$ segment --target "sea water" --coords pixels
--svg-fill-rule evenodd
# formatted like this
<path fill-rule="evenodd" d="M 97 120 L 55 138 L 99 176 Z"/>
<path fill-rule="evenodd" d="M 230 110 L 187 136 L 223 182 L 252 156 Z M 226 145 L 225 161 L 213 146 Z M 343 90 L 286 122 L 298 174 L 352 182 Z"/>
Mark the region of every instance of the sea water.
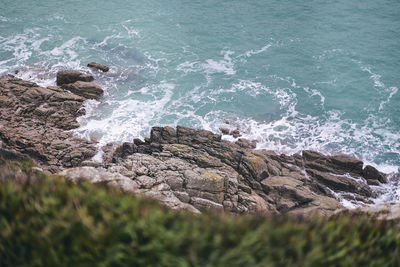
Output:
<path fill-rule="evenodd" d="M 19 69 L 18 77 L 34 81 L 44 86 L 54 85 L 57 70 L 71 69 L 92 72 L 96 80 L 105 90 L 105 96 L 99 101 L 90 100 L 85 103 L 86 115 L 78 119 L 82 126 L 73 132 L 80 136 L 98 138 L 101 145 L 111 142 L 119 143 L 149 136 L 151 126 L 180 125 L 209 130 L 218 133 L 220 127 L 241 130 L 242 137 L 258 141 L 257 148 L 292 154 L 305 149 L 311 149 L 327 153 L 345 153 L 354 155 L 388 173 L 398 174 L 400 162 L 400 5 L 398 0 L 366 1 L 344 0 L 329 1 L 215 0 L 164 0 L 134 1 L 130 0 L 96 1 L 70 0 L 59 1 L 41 0 L 0 0 L 0 76 Z M 387 189 L 389 193 L 383 196 L 383 201 L 400 200 L 400 186 L 394 177 Z M 86 63 L 95 61 L 112 67 L 109 72 L 103 73 L 86 69 Z M 225 135 L 224 139 L 235 140 L 232 136 Z"/>

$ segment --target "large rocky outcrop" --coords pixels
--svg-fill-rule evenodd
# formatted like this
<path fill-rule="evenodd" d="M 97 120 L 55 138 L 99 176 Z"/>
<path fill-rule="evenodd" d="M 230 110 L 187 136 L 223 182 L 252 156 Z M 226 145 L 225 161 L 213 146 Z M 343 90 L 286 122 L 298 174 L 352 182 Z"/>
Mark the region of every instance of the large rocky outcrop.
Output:
<path fill-rule="evenodd" d="M 150 138 L 144 142 L 137 140 L 132 143 L 125 143 L 112 149 L 108 146 L 104 157 L 105 161 L 100 168 L 89 167 L 64 170 L 61 175 L 94 181 L 93 177 L 118 175 L 118 179 L 101 179 L 95 181 L 109 183 L 129 192 L 140 193 L 158 200 L 171 208 L 185 208 L 193 211 L 214 210 L 225 210 L 236 213 L 264 213 L 269 214 L 286 213 L 298 215 L 330 214 L 343 207 L 338 198 L 344 198 L 351 202 L 371 203 L 371 198 L 376 197 L 376 193 L 369 187 L 368 181 L 385 182 L 384 175 L 371 166 L 364 168 L 362 162 L 352 157 L 344 155 L 327 156 L 313 151 L 303 151 L 302 155 L 289 156 L 276 154 L 270 151 L 254 151 L 252 143 L 242 139 L 235 143 L 221 140 L 221 136 L 208 131 L 178 126 L 176 130 L 170 127 L 153 127 Z M 91 174 L 86 176 L 87 168 L 91 168 Z M 85 162 L 86 165 L 97 166 L 91 162 Z"/>
<path fill-rule="evenodd" d="M 54 86 L 43 88 L 32 82 L 24 81 L 9 75 L 0 77 L 0 148 L 3 154 L 9 154 L 13 151 L 27 156 L 35 161 L 41 166 L 50 171 L 54 172 L 59 171 L 59 167 L 70 167 L 79 166 L 82 161 L 93 157 L 96 151 L 95 143 L 75 137 L 72 133 L 65 131 L 77 128 L 79 125 L 76 120 L 77 117 L 84 114 L 82 106 L 86 98 L 80 96 L 66 91 L 61 88 Z"/>
<path fill-rule="evenodd" d="M 64 168 L 59 174 L 74 180 L 85 179 L 97 183 L 105 183 L 132 193 L 140 193 L 157 200 L 174 209 L 187 209 L 197 213 L 207 209 L 223 210 L 235 213 L 281 214 L 286 213 L 298 215 L 331 214 L 336 210 L 342 208 L 341 199 L 359 203 L 369 203 L 377 195 L 370 186 L 386 182 L 386 176 L 371 166 L 363 167 L 363 162 L 347 155 L 339 155 L 327 156 L 314 151 L 307 151 L 291 156 L 277 154 L 271 151 L 254 151 L 254 143 L 241 138 L 235 143 L 222 140 L 220 135 L 204 130 L 197 130 L 180 126 L 175 129 L 168 127 L 153 127 L 150 136 L 143 141 L 136 139 L 131 143 L 104 146 L 104 163 L 90 161 L 96 152 L 96 143 L 75 137 L 68 131 L 77 127 L 76 117 L 83 114 L 82 103 L 89 98 L 97 98 L 103 93 L 96 89 L 83 91 L 71 89 L 92 83 L 88 75 L 77 72 L 65 71 L 57 75 L 58 82 L 62 87 L 41 87 L 34 83 L 21 80 L 11 76 L 0 77 L 0 159 L 20 159 L 31 158 L 46 170 L 57 172 Z"/>

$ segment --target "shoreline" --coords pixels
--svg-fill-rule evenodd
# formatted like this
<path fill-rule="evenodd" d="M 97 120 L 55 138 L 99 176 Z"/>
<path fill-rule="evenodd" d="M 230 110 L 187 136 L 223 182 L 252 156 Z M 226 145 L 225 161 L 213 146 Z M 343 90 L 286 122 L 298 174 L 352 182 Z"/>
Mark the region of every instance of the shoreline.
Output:
<path fill-rule="evenodd" d="M 103 182 L 131 193 L 144 195 L 157 200 L 165 205 L 174 209 L 187 209 L 197 213 L 206 210 L 223 210 L 235 213 L 255 213 L 294 214 L 305 216 L 316 214 L 329 215 L 344 207 L 345 202 L 351 205 L 370 205 L 379 194 L 378 188 L 387 182 L 387 175 L 353 157 L 345 155 L 326 155 L 313 151 L 307 151 L 289 156 L 265 150 L 254 150 L 254 143 L 245 139 L 240 139 L 235 143 L 223 140 L 220 135 L 204 130 L 197 130 L 181 126 L 174 129 L 170 127 L 153 127 L 149 138 L 144 141 L 137 139 L 120 145 L 110 144 L 102 147 L 103 153 L 103 163 L 90 160 L 97 154 L 96 141 L 84 140 L 73 135 L 69 130 L 79 127 L 76 118 L 84 114 L 82 107 L 84 100 L 101 97 L 102 90 L 93 80 L 93 76 L 72 71 L 57 76 L 57 86 L 41 87 L 34 83 L 21 80 L 10 75 L 0 77 L 0 105 L 2 118 L 0 130 L 0 155 L 6 158 L 31 158 L 44 170 L 74 179 L 85 179 L 95 183 Z"/>
<path fill-rule="evenodd" d="M 211 131 L 216 134 L 221 134 L 223 140 L 234 142 L 241 138 L 247 139 L 257 143 L 257 149 L 264 149 L 273 151 L 277 153 L 289 155 L 300 154 L 302 150 L 313 150 L 328 156 L 342 153 L 359 159 L 364 162 L 364 167 L 368 165 L 372 166 L 381 172 L 393 176 L 398 175 L 400 170 L 398 166 L 392 162 L 377 162 L 370 158 L 363 152 L 354 150 L 355 149 L 345 145 L 337 150 L 321 149 L 313 145 L 309 147 L 300 145 L 295 148 L 291 146 L 287 148 L 286 144 L 283 144 L 283 148 L 277 145 L 269 146 L 264 139 L 260 140 L 259 137 L 258 131 L 249 133 L 246 125 L 246 119 L 240 119 L 237 121 L 234 119 L 221 119 L 219 126 L 213 125 L 214 126 L 206 125 L 206 128 L 187 126 L 196 129 L 206 129 Z M 54 78 L 55 74 L 53 70 L 50 80 L 50 76 L 46 76 L 43 83 L 43 78 L 35 77 L 35 72 L 26 80 L 37 84 L 41 87 L 53 87 L 55 84 Z M 87 73 L 101 79 L 101 83 L 104 83 L 104 77 L 111 75 L 115 75 L 115 73 L 109 73 L 105 74 L 100 71 L 94 70 L 88 71 L 88 68 L 84 67 L 78 67 L 79 71 L 82 72 Z M 81 128 L 81 126 L 70 130 L 75 136 L 89 140 L 94 139 L 88 136 L 87 131 L 91 132 L 91 128 Z M 121 144 L 132 140 L 121 140 L 114 142 L 113 139 L 108 138 L 102 139 L 104 137 L 99 137 L 99 140 L 102 144 L 98 146 L 99 148 L 110 143 L 115 144 Z M 14 76 L 21 79 L 25 79 L 27 75 L 23 75 L 26 71 L 30 73 L 27 69 L 22 69 Z M 148 136 L 152 127 L 150 127 L 147 133 L 140 133 L 139 135 L 142 140 Z M 87 118 L 85 115 L 77 116 L 78 122 L 82 119 L 84 123 Z M 224 134 L 221 130 L 226 128 L 228 126 L 229 130 L 229 134 Z M 181 124 L 174 124 L 174 126 L 167 124 L 162 124 L 160 125 L 176 127 Z M 255 122 L 251 119 L 249 120 L 251 125 Z M 93 107 L 88 108 L 90 114 Z M 83 105 L 82 109 L 86 109 L 87 107 Z M 236 133 L 231 133 L 239 130 L 240 132 Z M 273 139 L 268 143 L 274 143 Z M 10 72 L 13 76 L 15 72 Z M 97 103 L 100 103 L 96 100 L 93 100 Z M 238 138 L 235 136 L 239 134 Z M 345 150 L 347 152 L 340 152 Z"/>

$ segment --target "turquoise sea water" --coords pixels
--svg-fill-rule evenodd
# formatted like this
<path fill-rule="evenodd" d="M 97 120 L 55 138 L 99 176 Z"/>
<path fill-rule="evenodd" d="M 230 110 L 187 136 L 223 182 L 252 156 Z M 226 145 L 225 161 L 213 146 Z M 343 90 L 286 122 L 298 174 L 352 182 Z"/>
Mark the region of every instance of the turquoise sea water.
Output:
<path fill-rule="evenodd" d="M 105 74 L 94 72 L 98 82 L 107 89 L 101 102 L 90 101 L 86 104 L 87 116 L 80 118 L 81 126 L 75 133 L 84 136 L 97 136 L 101 143 L 130 141 L 135 137 L 147 137 L 152 125 L 184 125 L 218 132 L 220 127 L 239 128 L 247 139 L 258 139 L 258 147 L 289 153 L 294 153 L 303 149 L 312 149 L 328 153 L 344 152 L 355 155 L 387 172 L 398 172 L 400 164 L 400 33 L 400 2 L 396 0 L 366 1 L 339 0 L 335 1 L 207 0 L 198 1 L 170 0 L 129 1 L 125 0 L 99 1 L 0 0 L 0 75 L 20 69 L 19 77 L 32 80 L 44 85 L 54 85 L 56 71 L 63 69 L 74 69 L 89 71 L 85 66 L 91 60 L 111 66 L 111 71 Z"/>

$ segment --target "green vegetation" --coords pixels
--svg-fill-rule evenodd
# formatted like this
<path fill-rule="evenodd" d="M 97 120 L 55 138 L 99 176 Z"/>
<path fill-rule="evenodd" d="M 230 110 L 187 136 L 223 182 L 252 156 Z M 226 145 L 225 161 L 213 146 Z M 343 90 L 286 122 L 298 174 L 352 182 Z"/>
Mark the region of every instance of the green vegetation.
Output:
<path fill-rule="evenodd" d="M 292 218 L 271 218 L 244 216 L 233 216 L 226 214 L 208 214 L 198 215 L 168 210 L 149 200 L 120 193 L 101 185 L 82 183 L 74 184 L 61 178 L 46 175 L 31 168 L 29 164 L 14 163 L 0 168 L 0 266 L 231 266 L 400 266 L 400 231 L 394 222 L 381 222 L 367 216 L 343 215 L 328 219 L 301 220 Z"/>

